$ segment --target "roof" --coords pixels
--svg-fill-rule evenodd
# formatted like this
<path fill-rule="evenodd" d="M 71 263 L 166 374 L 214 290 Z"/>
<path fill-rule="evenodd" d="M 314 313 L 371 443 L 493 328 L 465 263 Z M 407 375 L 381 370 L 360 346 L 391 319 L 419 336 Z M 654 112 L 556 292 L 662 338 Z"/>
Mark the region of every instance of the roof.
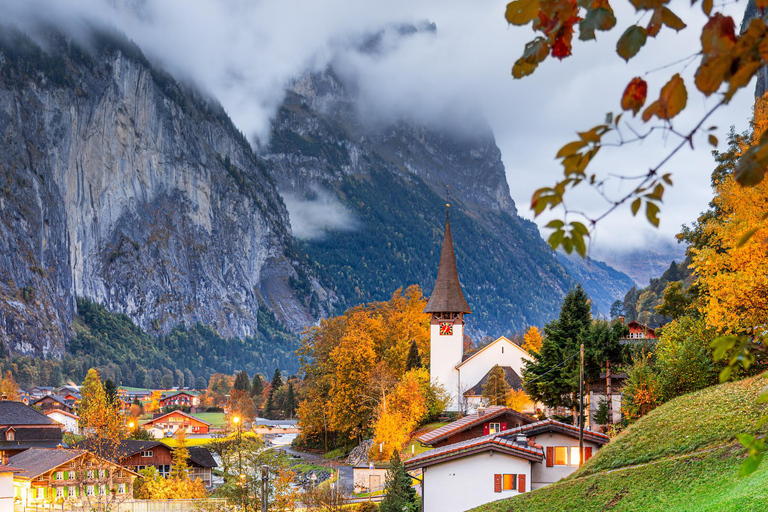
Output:
<path fill-rule="evenodd" d="M 75 449 L 41 448 L 31 448 L 9 458 L 8 464 L 22 470 L 17 476 L 24 478 L 32 479 L 85 454 L 85 450 Z"/>
<path fill-rule="evenodd" d="M 60 409 L 50 409 L 47 411 L 43 413 L 47 416 L 54 414 L 61 414 L 70 418 L 74 419 L 79 420 L 79 416 Z"/>
<path fill-rule="evenodd" d="M 190 461 L 201 467 L 208 468 L 213 468 L 218 466 L 209 449 L 201 446 L 192 446 L 187 448 Z"/>
<path fill-rule="evenodd" d="M 421 453 L 405 462 L 406 469 L 421 468 L 451 459 L 486 451 L 497 451 L 536 462 L 541 462 L 544 451 L 540 448 L 519 444 L 514 440 L 500 437 L 496 433 L 455 443 Z"/>
<path fill-rule="evenodd" d="M 438 273 L 432 293 L 424 310 L 424 313 L 443 312 L 468 313 L 472 312 L 464 296 L 458 276 L 448 212 L 446 210 L 446 222 Z"/>
<path fill-rule="evenodd" d="M 9 466 L 5 465 L 0 465 L 0 473 L 7 473 L 9 472 L 16 473 L 24 471 L 22 469 Z"/>
<path fill-rule="evenodd" d="M 507 384 L 513 389 L 517 391 L 523 389 L 523 383 L 521 377 L 516 373 L 512 367 L 508 366 L 502 366 Z M 483 388 L 489 379 L 490 374 L 493 369 L 490 369 L 476 385 L 468 390 L 463 394 L 466 396 L 482 396 L 483 392 Z"/>
<path fill-rule="evenodd" d="M 575 437 L 579 436 L 579 428 L 549 419 L 513 428 L 497 433 L 466 440 L 423 452 L 405 462 L 406 469 L 412 469 L 424 467 L 468 455 L 489 450 L 503 452 L 515 456 L 537 462 L 541 462 L 543 455 L 543 449 L 538 447 L 516 442 L 516 437 L 520 435 L 531 436 L 539 434 L 556 432 Z M 584 439 L 588 441 L 603 445 L 609 443 L 609 436 L 589 430 L 584 430 Z"/>
<path fill-rule="evenodd" d="M 506 342 L 518 349 L 528 358 L 532 356 L 524 349 L 504 336 L 502 336 L 470 355 L 466 356 L 466 355 L 462 358 L 462 362 L 457 365 L 456 368 L 460 368 L 462 366 L 470 360 L 487 349 L 501 342 Z"/>
<path fill-rule="evenodd" d="M 162 397 L 161 400 L 165 400 L 176 396 L 182 395 L 186 395 L 191 397 L 194 398 L 198 396 L 196 393 L 188 391 L 180 390 L 182 391 L 177 391 L 169 393 L 169 394 Z"/>
<path fill-rule="evenodd" d="M 51 394 L 53 395 L 46 395 L 36 399 L 30 403 L 33 405 L 46 399 L 52 399 L 57 402 L 61 403 L 61 404 L 71 408 L 72 404 L 68 402 L 68 400 L 63 397 L 59 395 Z"/>
<path fill-rule="evenodd" d="M 0 426 L 9 425 L 56 425 L 56 422 L 37 410 L 21 402 L 11 401 L 7 400 L 5 401 L 0 401 Z"/>
<path fill-rule="evenodd" d="M 159 420 L 167 416 L 175 414 L 180 414 L 210 426 L 212 424 L 208 422 L 190 414 L 184 412 L 180 410 L 176 410 L 160 415 L 148 421 L 145 425 L 149 424 L 153 424 Z"/>
<path fill-rule="evenodd" d="M 466 416 L 449 424 L 429 432 L 417 437 L 420 442 L 424 444 L 433 444 L 441 440 L 471 428 L 476 425 L 500 416 L 510 413 L 529 423 L 534 421 L 530 417 L 512 409 L 500 406 L 493 406 L 484 410 L 484 414 L 475 413 Z"/>

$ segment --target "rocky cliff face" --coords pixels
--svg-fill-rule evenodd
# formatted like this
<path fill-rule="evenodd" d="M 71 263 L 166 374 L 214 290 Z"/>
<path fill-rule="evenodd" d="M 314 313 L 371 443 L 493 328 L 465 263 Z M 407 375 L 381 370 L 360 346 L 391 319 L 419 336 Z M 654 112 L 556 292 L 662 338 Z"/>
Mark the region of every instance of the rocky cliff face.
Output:
<path fill-rule="evenodd" d="M 180 323 L 202 322 L 213 326 L 225 336 L 254 334 L 259 301 L 277 313 L 279 319 L 297 330 L 320 314 L 325 292 L 300 263 L 288 227 L 287 212 L 271 178 L 220 108 L 186 91 L 167 76 L 153 69 L 134 46 L 97 33 L 90 54 L 55 37 L 50 56 L 20 35 L 5 43 L 0 52 L 0 167 L 3 181 L 0 185 L 0 336 L 8 352 L 60 356 L 69 333 L 76 296 L 84 296 L 130 316 L 148 331 L 165 331 Z"/>

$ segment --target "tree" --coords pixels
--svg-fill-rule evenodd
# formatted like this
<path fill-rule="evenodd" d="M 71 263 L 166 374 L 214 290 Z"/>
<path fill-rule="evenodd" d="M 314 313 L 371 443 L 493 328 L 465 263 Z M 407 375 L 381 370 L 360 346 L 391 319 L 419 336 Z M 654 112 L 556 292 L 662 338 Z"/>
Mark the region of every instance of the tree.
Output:
<path fill-rule="evenodd" d="M 675 281 L 667 284 L 665 288 L 662 303 L 655 308 L 657 313 L 664 316 L 672 318 L 673 320 L 678 319 L 693 312 L 694 303 L 695 297 L 688 293 L 682 281 Z"/>
<path fill-rule="evenodd" d="M 7 400 L 16 401 L 20 400 L 19 388 L 10 370 L 6 370 L 3 377 L 2 382 L 0 382 L 0 393 L 5 396 Z"/>
<path fill-rule="evenodd" d="M 422 367 L 422 362 L 416 342 L 412 339 L 410 346 L 406 362 L 406 370 L 411 370 Z"/>
<path fill-rule="evenodd" d="M 246 371 L 243 370 L 237 374 L 234 382 L 233 389 L 245 391 L 250 394 L 250 379 Z"/>
<path fill-rule="evenodd" d="M 161 386 L 162 388 L 167 390 L 173 388 L 174 384 L 174 376 L 172 372 L 168 371 L 166 371 L 166 373 L 162 376 L 161 381 Z"/>
<path fill-rule="evenodd" d="M 280 372 L 279 368 L 276 368 L 271 381 L 271 392 L 273 393 L 277 391 L 283 384 L 281 372 Z"/>
<path fill-rule="evenodd" d="M 260 397 L 263 391 L 264 383 L 261 375 L 257 373 L 253 377 L 251 388 L 251 395 L 254 397 Z"/>
<path fill-rule="evenodd" d="M 401 512 L 405 511 L 416 512 L 417 508 L 417 503 L 416 493 L 411 484 L 412 478 L 407 473 L 403 465 L 398 451 L 394 451 L 390 459 L 390 466 L 387 472 L 385 480 L 385 497 L 381 502 L 379 506 L 379 512 Z"/>
<path fill-rule="evenodd" d="M 524 342 L 522 346 L 523 349 L 530 353 L 534 352 L 538 353 L 541 349 L 541 347 L 543 342 L 541 332 L 538 327 L 534 326 L 530 326 L 525 333 L 523 337 Z"/>
<path fill-rule="evenodd" d="M 119 400 L 117 391 L 117 387 L 111 379 L 107 379 L 104 383 L 104 387 L 106 398 L 110 404 L 115 405 L 119 405 Z"/>
<path fill-rule="evenodd" d="M 230 415 L 241 417 L 242 421 L 249 422 L 253 420 L 255 416 L 255 410 L 253 400 L 247 390 L 244 389 L 240 390 L 233 388 L 230 393 L 230 396 L 228 402 L 228 408 Z"/>
<path fill-rule="evenodd" d="M 200 390 L 204 389 L 207 387 L 205 378 L 201 376 L 199 376 L 194 380 L 194 385 L 195 389 Z"/>
<path fill-rule="evenodd" d="M 286 416 L 290 419 L 292 419 L 295 413 L 296 409 L 298 405 L 295 394 L 293 382 L 289 382 L 288 389 L 284 405 L 284 412 Z"/>
<path fill-rule="evenodd" d="M 534 401 L 543 403 L 549 407 L 564 407 L 573 409 L 577 404 L 575 393 L 578 389 L 579 359 L 578 360 L 579 346 L 586 337 L 591 325 L 591 307 L 588 295 L 578 286 L 566 295 L 558 318 L 545 326 L 544 331 L 545 335 L 540 353 L 532 353 L 533 361 L 526 361 L 523 373 L 525 391 Z"/>
<path fill-rule="evenodd" d="M 615 319 L 619 317 L 624 315 L 624 309 L 622 300 L 617 299 L 611 306 L 610 311 L 610 315 L 611 319 Z"/>
<path fill-rule="evenodd" d="M 174 435 L 176 439 L 176 447 L 173 449 L 172 462 L 171 478 L 180 479 L 188 479 L 189 467 L 188 461 L 189 459 L 189 450 L 187 449 L 186 434 L 186 429 L 182 427 L 177 429 Z"/>
<path fill-rule="evenodd" d="M 530 397 L 526 394 L 524 390 L 516 390 L 512 389 L 507 393 L 506 400 L 506 406 L 511 409 L 517 411 L 523 411 L 527 406 L 531 404 Z"/>
<path fill-rule="evenodd" d="M 623 388 L 622 407 L 622 413 L 627 420 L 633 421 L 643 416 L 661 404 L 663 400 L 661 387 L 659 381 L 659 375 L 653 364 L 652 355 L 647 350 L 643 350 L 634 355 L 632 364 L 627 371 L 627 378 Z"/>
<path fill-rule="evenodd" d="M 483 386 L 482 395 L 484 404 L 488 406 L 506 405 L 507 397 L 509 390 L 509 386 L 506 380 L 504 369 L 496 364 L 489 373 L 488 379 Z"/>
<path fill-rule="evenodd" d="M 531 206 L 537 216 L 546 209 L 563 208 L 563 218 L 550 221 L 549 243 L 554 248 L 562 247 L 568 254 L 574 250 L 583 256 L 587 253 L 585 240 L 597 223 L 625 204 L 631 204 L 631 212 L 636 215 L 644 206 L 646 219 L 655 226 L 659 225 L 659 211 L 666 187 L 672 185 L 671 174 L 662 168 L 678 152 L 706 135 L 708 118 L 722 107 L 768 63 L 768 55 L 760 51 L 768 41 L 768 27 L 762 17 L 762 5 L 744 24 L 744 30 L 737 34 L 734 20 L 707 0 L 700 3 L 708 20 L 701 30 L 701 48 L 692 57 L 658 68 L 672 75 L 662 88 L 657 99 L 644 108 L 641 118 L 644 124 L 654 119 L 666 123 L 660 135 L 656 127 L 642 128 L 627 116 L 609 114 L 603 124 L 579 132 L 579 139 L 562 146 L 557 155 L 563 166 L 564 177 L 553 186 L 540 188 L 533 194 Z M 612 30 L 617 24 L 613 9 L 607 2 L 593 3 L 570 0 L 555 2 L 515 0 L 507 5 L 506 20 L 513 25 L 530 25 L 539 35 L 526 45 L 523 55 L 514 64 L 511 75 L 518 79 L 531 74 L 549 55 L 561 59 L 571 56 L 573 33 L 578 22 L 579 40 L 596 40 L 596 31 Z M 657 135 L 678 138 L 666 156 L 657 164 L 615 176 L 593 173 L 588 165 L 603 147 L 636 143 Z M 676 31 L 685 30 L 686 24 L 663 3 L 629 1 L 636 10 L 650 16 L 647 26 L 631 24 L 617 41 L 616 53 L 627 62 L 638 54 L 648 37 L 656 37 L 664 25 Z M 753 187 L 761 182 L 768 167 L 768 137 L 762 135 L 739 161 L 734 175 L 740 187 Z M 673 130 L 671 122 L 686 108 L 690 94 L 680 72 L 699 55 L 701 60 L 693 81 L 701 96 L 697 101 L 716 94 L 717 99 L 702 117 L 685 128 L 678 119 Z M 593 215 L 566 208 L 564 197 L 577 187 L 591 187 L 596 197 L 605 201 L 605 208 Z M 649 84 L 638 75 L 628 83 L 620 100 L 622 110 L 632 112 L 634 118 L 646 104 Z M 607 193 L 606 183 L 612 179 L 631 180 L 633 186 L 615 196 Z M 708 142 L 716 147 L 718 141 L 709 128 Z M 633 137 L 626 137 L 621 133 L 632 133 Z"/>

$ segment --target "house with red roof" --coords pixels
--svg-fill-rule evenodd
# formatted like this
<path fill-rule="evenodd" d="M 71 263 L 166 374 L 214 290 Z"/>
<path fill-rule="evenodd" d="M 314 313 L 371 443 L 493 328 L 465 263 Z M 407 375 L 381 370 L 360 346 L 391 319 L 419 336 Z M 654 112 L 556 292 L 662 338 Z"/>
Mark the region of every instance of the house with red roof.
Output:
<path fill-rule="evenodd" d="M 174 411 L 156 416 L 143 425 L 155 438 L 161 438 L 165 436 L 172 436 L 180 429 L 184 428 L 187 434 L 208 434 L 210 427 L 210 423 L 192 415 L 179 410 Z"/>
<path fill-rule="evenodd" d="M 421 444 L 436 447 L 440 447 L 483 436 L 498 433 L 527 424 L 533 423 L 535 420 L 531 417 L 509 408 L 501 406 L 492 406 L 485 408 L 480 408 L 475 412 L 449 424 L 418 436 L 417 439 Z"/>
<path fill-rule="evenodd" d="M 525 424 L 501 431 L 446 444 L 420 454 L 406 461 L 405 466 L 408 471 L 421 471 L 423 506 L 424 512 L 461 512 L 486 503 L 533 490 L 553 483 L 569 475 L 580 466 L 579 431 L 577 427 L 552 420 L 545 420 Z M 601 433 L 584 430 L 584 461 L 588 460 L 600 447 L 608 443 L 609 437 Z M 438 440 L 454 429 L 464 429 L 462 425 L 449 424 L 444 432 L 436 436 Z"/>

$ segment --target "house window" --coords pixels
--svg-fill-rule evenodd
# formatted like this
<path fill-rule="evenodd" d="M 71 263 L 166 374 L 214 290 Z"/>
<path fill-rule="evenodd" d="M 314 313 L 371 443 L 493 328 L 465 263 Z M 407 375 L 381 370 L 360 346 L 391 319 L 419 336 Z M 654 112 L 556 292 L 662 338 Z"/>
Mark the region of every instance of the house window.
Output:
<path fill-rule="evenodd" d="M 90 485 L 86 487 L 86 494 L 89 496 L 93 496 L 94 494 L 94 486 L 92 485 Z"/>
<path fill-rule="evenodd" d="M 69 488 L 69 496 L 76 497 L 77 495 L 77 487 L 71 486 Z"/>
<path fill-rule="evenodd" d="M 124 483 L 120 483 L 118 486 L 118 492 L 119 494 L 123 494 L 127 491 L 125 491 L 126 488 Z"/>
<path fill-rule="evenodd" d="M 170 470 L 171 466 L 167 464 L 165 465 L 161 465 L 157 466 L 158 470 L 160 476 L 164 477 L 168 477 L 169 473 L 170 475 Z"/>
<path fill-rule="evenodd" d="M 64 489 L 63 487 L 57 487 L 56 490 L 56 497 L 59 498 L 63 497 L 63 493 Z"/>
<path fill-rule="evenodd" d="M 153 456 L 153 452 L 152 450 L 148 450 L 146 451 L 142 451 L 141 457 L 148 458 L 154 457 Z"/>
<path fill-rule="evenodd" d="M 517 478 L 517 474 L 503 474 L 502 483 L 502 490 L 505 491 L 516 490 Z"/>
<path fill-rule="evenodd" d="M 89 469 L 86 473 L 86 478 L 88 479 L 90 479 L 94 478 L 94 471 Z"/>
<path fill-rule="evenodd" d="M 106 489 L 106 487 L 103 483 L 101 486 L 100 484 L 99 494 L 101 495 L 105 495 L 107 494 Z"/>
<path fill-rule="evenodd" d="M 575 446 L 571 447 L 570 448 L 569 465 L 574 466 L 579 466 L 580 458 L 580 454 L 579 447 Z"/>
<path fill-rule="evenodd" d="M 501 423 L 489 423 L 489 434 L 493 434 L 498 433 L 501 431 L 500 424 Z"/>
<path fill-rule="evenodd" d="M 55 480 L 64 480 L 64 473 L 61 471 L 57 471 L 55 474 Z"/>
<path fill-rule="evenodd" d="M 579 466 L 580 455 L 579 454 L 579 446 L 573 446 L 569 447 L 554 447 L 554 465 L 559 466 L 563 466 L 567 465 L 572 466 Z"/>
<path fill-rule="evenodd" d="M 6 432 L 6 440 L 9 441 L 15 441 L 15 431 L 12 429 L 11 429 Z"/>
<path fill-rule="evenodd" d="M 46 479 L 46 477 L 42 475 L 38 477 L 38 481 L 45 481 Z"/>

